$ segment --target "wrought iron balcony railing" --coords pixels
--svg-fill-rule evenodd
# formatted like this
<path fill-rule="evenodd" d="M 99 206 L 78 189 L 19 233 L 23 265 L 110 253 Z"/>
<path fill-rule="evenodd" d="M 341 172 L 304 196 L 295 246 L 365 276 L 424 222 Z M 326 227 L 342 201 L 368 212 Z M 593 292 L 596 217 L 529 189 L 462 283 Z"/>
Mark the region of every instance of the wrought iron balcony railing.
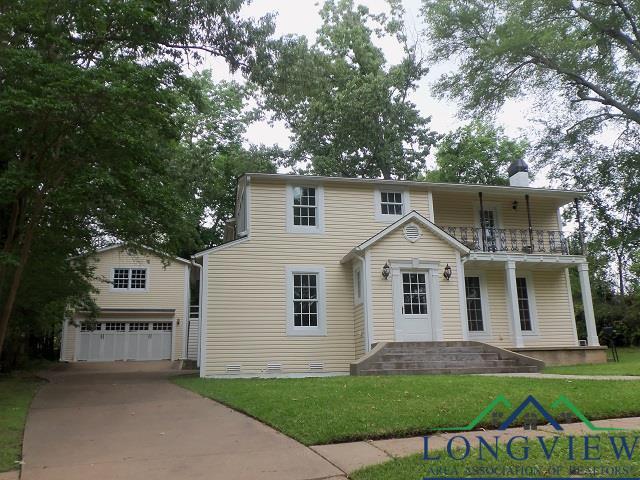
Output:
<path fill-rule="evenodd" d="M 539 253 L 569 255 L 569 248 L 567 240 L 561 231 L 556 231 L 536 229 L 487 228 L 459 226 L 440 226 L 440 228 L 455 238 L 473 251 L 496 252 Z"/>

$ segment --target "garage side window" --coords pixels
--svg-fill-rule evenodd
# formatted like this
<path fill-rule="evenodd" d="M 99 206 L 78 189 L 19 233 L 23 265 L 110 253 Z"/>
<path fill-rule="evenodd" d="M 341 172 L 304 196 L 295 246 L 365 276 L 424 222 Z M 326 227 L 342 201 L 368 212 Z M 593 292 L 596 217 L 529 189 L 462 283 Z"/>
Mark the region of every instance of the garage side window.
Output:
<path fill-rule="evenodd" d="M 113 289 L 118 290 L 145 290 L 147 287 L 147 271 L 143 268 L 114 268 L 113 271 L 113 280 L 112 278 Z"/>

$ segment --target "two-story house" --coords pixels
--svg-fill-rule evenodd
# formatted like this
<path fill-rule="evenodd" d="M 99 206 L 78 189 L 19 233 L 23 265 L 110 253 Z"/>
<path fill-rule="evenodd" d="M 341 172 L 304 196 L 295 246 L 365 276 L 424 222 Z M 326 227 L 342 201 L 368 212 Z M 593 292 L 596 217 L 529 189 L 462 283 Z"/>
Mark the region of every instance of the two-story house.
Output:
<path fill-rule="evenodd" d="M 598 344 L 585 256 L 570 254 L 563 232 L 560 209 L 584 195 L 580 192 L 529 187 L 528 167 L 521 161 L 510 166 L 510 186 L 471 185 L 272 174 L 246 174 L 238 180 L 234 239 L 193 256 L 202 264 L 201 297 L 202 318 L 199 359 L 201 376 L 344 374 L 381 353 L 380 345 L 397 345 L 378 365 L 385 370 L 390 360 L 398 360 L 388 373 L 396 373 L 408 364 L 402 356 L 412 346 L 439 347 L 423 358 L 413 359 L 414 365 L 445 358 L 495 358 L 516 364 L 530 356 L 552 363 L 603 360 L 605 351 Z M 588 337 L 582 346 L 576 330 L 568 268 L 579 269 Z M 517 353 L 512 358 L 499 353 L 506 350 Z M 447 357 L 443 348 L 460 355 Z"/>
<path fill-rule="evenodd" d="M 120 243 L 97 250 L 90 260 L 94 267 L 95 302 L 99 309 L 97 318 L 91 318 L 88 313 L 80 311 L 63 322 L 61 351 L 60 360 L 65 361 L 171 360 L 196 359 L 198 348 L 198 315 L 197 308 L 190 307 L 190 277 L 201 267 L 183 258 L 168 258 L 149 249 L 133 253 Z"/>

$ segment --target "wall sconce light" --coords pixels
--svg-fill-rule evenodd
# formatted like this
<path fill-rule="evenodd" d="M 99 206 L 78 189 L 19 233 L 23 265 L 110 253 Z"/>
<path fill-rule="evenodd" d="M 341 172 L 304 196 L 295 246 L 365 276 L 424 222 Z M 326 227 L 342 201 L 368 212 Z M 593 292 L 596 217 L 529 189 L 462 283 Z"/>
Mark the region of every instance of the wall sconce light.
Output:
<path fill-rule="evenodd" d="M 387 280 L 390 274 L 390 267 L 388 263 L 389 262 L 386 262 L 382 269 L 382 276 L 384 280 Z"/>
<path fill-rule="evenodd" d="M 444 270 L 443 274 L 445 279 L 448 281 L 450 280 L 452 274 L 452 270 L 448 263 L 444 269 Z"/>
<path fill-rule="evenodd" d="M 516 200 L 515 199 L 512 203 L 512 207 L 515 211 L 518 207 L 518 201 Z"/>

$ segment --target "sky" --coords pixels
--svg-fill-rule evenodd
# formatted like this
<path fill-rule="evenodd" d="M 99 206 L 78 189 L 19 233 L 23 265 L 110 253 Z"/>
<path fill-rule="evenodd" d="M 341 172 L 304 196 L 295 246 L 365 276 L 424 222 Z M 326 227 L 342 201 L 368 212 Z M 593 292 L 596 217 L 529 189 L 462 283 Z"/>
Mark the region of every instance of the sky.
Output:
<path fill-rule="evenodd" d="M 275 14 L 276 36 L 291 34 L 304 35 L 313 43 L 321 23 L 319 12 L 321 5 L 317 0 L 254 0 L 251 4 L 245 6 L 242 12 L 243 16 L 256 18 L 271 12 Z M 431 117 L 431 129 L 443 134 L 451 131 L 467 122 L 457 116 L 458 110 L 457 105 L 449 100 L 436 98 L 432 95 L 431 88 L 433 84 L 442 73 L 452 70 L 455 66 L 452 61 L 432 66 L 429 72 L 422 80 L 411 98 L 423 115 Z M 512 137 L 526 136 L 526 132 L 533 130 L 534 126 L 528 119 L 533 118 L 531 102 L 508 102 L 496 118 L 496 123 L 504 128 L 505 133 Z M 269 145 L 276 144 L 286 147 L 289 145 L 289 133 L 283 123 L 271 125 L 264 120 L 251 125 L 247 132 L 248 143 Z M 425 28 L 420 16 L 421 0 L 402 0 L 405 11 L 405 24 L 409 32 L 421 32 Z M 398 63 L 401 59 L 402 53 L 393 39 L 377 42 L 390 64 Z M 206 65 L 212 69 L 214 80 L 228 80 L 233 79 L 242 82 L 242 77 L 231 75 L 223 61 L 215 60 Z M 368 7 L 372 13 L 389 11 L 385 0 L 359 0 L 359 3 Z M 543 174 L 538 174 L 533 186 L 549 186 Z M 422 36 L 421 48 L 426 51 L 428 46 Z"/>

